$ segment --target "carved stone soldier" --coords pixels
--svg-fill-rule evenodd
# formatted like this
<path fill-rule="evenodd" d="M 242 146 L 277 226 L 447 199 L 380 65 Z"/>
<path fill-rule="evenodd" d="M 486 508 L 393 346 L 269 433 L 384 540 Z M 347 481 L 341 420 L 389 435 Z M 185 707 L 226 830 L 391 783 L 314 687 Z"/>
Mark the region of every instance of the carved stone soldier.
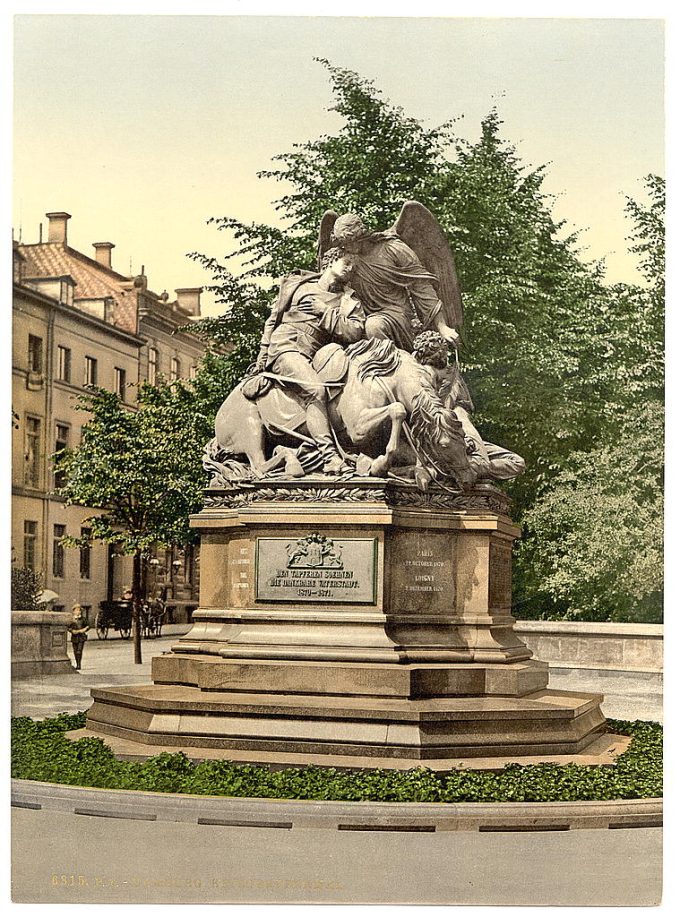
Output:
<path fill-rule="evenodd" d="M 324 473 L 334 474 L 347 470 L 344 461 L 337 451 L 329 423 L 327 409 L 327 388 L 311 364 L 320 347 L 332 342 L 347 344 L 355 342 L 363 336 L 365 316 L 361 304 L 352 290 L 345 285 L 353 266 L 353 259 L 336 248 L 325 252 L 322 275 L 300 271 L 287 276 L 282 282 L 279 296 L 265 325 L 256 370 L 269 370 L 285 384 L 291 385 L 305 406 L 307 429 L 322 455 Z"/>

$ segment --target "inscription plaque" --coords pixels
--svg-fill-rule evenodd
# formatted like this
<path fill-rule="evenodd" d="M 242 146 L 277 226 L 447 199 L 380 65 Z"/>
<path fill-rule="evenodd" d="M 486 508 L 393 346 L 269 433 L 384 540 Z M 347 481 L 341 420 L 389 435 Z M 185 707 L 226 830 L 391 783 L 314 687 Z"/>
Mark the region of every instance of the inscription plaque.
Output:
<path fill-rule="evenodd" d="M 256 538 L 256 601 L 315 602 L 374 604 L 376 600 L 377 538 L 332 538 L 316 533 L 298 538 Z"/>
<path fill-rule="evenodd" d="M 512 598 L 512 560 L 511 545 L 501 544 L 492 541 L 489 548 L 489 608 L 510 609 Z"/>
<path fill-rule="evenodd" d="M 439 614 L 449 614 L 455 603 L 454 569 L 455 543 L 448 532 L 424 532 L 416 530 L 401 530 L 394 533 L 391 542 L 391 551 L 389 556 L 390 572 L 391 609 L 410 613 Z"/>

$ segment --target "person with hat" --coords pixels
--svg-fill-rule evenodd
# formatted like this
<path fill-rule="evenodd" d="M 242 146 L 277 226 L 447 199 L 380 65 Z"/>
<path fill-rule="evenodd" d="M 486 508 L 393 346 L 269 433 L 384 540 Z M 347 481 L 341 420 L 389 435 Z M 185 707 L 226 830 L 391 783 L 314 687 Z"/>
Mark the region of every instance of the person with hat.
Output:
<path fill-rule="evenodd" d="M 76 603 L 72 609 L 72 619 L 68 627 L 71 637 L 72 647 L 75 659 L 75 667 L 80 672 L 84 645 L 88 638 L 87 634 L 89 630 L 89 626 L 86 619 L 80 604 Z"/>

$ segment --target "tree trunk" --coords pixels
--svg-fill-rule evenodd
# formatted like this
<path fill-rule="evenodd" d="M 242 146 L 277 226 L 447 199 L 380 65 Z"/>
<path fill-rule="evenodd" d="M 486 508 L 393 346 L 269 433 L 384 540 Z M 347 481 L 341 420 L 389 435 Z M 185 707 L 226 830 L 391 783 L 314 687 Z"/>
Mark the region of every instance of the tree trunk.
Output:
<path fill-rule="evenodd" d="M 141 581 L 142 563 L 141 552 L 137 551 L 133 556 L 133 575 L 132 584 L 133 606 L 133 622 L 134 664 L 142 664 L 142 659 L 141 609 L 142 599 Z"/>

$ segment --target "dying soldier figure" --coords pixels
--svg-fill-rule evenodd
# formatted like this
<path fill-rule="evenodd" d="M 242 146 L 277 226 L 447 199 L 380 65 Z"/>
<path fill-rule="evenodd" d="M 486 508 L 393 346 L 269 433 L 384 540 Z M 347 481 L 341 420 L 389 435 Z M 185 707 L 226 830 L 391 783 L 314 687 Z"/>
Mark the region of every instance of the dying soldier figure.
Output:
<path fill-rule="evenodd" d="M 320 347 L 332 342 L 348 344 L 358 341 L 364 334 L 365 316 L 360 302 L 346 282 L 353 268 L 353 258 L 332 247 L 323 256 L 321 275 L 305 271 L 297 271 L 282 280 L 279 295 L 265 324 L 255 371 L 264 372 L 270 377 L 278 377 L 278 382 L 291 386 L 305 406 L 307 430 L 322 457 L 324 474 L 338 474 L 350 470 L 336 449 L 328 417 L 328 389 L 311 364 Z"/>

